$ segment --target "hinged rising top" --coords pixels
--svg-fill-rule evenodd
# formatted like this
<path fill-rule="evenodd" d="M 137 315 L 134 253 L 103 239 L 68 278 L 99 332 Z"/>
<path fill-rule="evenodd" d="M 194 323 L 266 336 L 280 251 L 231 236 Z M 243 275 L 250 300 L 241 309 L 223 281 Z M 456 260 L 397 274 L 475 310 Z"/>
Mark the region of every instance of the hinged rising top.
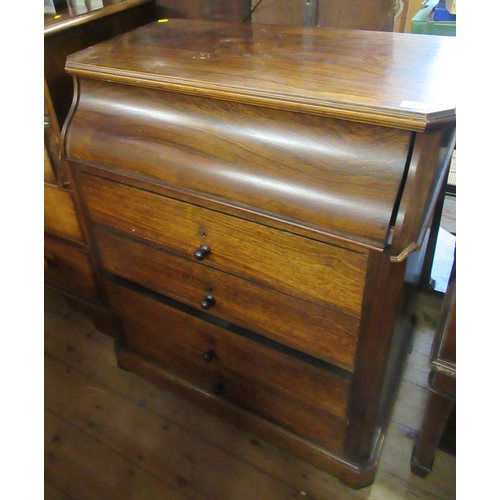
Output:
<path fill-rule="evenodd" d="M 169 19 L 156 22 L 67 57 L 66 70 L 73 75 L 254 104 L 418 131 L 455 120 L 454 70 L 455 66 L 455 38 L 394 33 L 291 27 Z"/>

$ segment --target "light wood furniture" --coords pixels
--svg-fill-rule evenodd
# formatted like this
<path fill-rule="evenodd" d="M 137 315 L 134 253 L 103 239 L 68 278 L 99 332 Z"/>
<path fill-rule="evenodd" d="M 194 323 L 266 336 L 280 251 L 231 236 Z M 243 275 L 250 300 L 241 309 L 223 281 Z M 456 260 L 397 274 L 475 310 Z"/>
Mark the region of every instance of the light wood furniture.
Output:
<path fill-rule="evenodd" d="M 418 476 L 425 477 L 432 471 L 435 453 L 449 416 L 456 402 L 456 265 L 454 264 L 446 294 L 444 300 L 439 324 L 434 340 L 429 363 L 431 370 L 429 377 L 429 385 L 430 395 L 423 418 L 419 436 L 411 457 L 411 471 Z"/>
<path fill-rule="evenodd" d="M 453 59 L 455 41 L 393 34 L 173 20 L 149 25 L 70 56 L 65 69 L 75 77 L 77 96 L 64 130 L 65 150 L 90 238 L 100 286 L 116 321 L 116 353 L 119 365 L 184 396 L 331 473 L 355 488 L 373 483 L 392 400 L 410 337 L 411 289 L 405 281 L 407 259 L 423 242 L 454 144 L 455 112 L 453 97 L 440 91 L 446 71 L 439 64 Z"/>
<path fill-rule="evenodd" d="M 52 1 L 53 12 L 44 14 L 44 182 L 44 226 L 45 232 L 44 249 L 45 283 L 63 293 L 74 306 L 86 311 L 102 329 L 107 329 L 109 314 L 104 306 L 89 253 L 88 241 L 81 226 L 79 213 L 76 207 L 67 163 L 62 154 L 61 128 L 67 116 L 73 97 L 73 80 L 64 70 L 67 55 L 154 20 L 153 2 L 149 0 L 110 0 L 85 2 L 87 12 L 79 12 L 74 1 Z"/>

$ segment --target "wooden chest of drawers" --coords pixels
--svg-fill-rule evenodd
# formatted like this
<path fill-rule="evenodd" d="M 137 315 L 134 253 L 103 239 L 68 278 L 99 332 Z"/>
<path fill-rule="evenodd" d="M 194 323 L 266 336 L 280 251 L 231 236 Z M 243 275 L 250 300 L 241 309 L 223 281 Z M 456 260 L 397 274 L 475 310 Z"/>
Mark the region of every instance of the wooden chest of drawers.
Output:
<path fill-rule="evenodd" d="M 454 144 L 455 112 L 453 97 L 442 90 L 446 83 L 444 63 L 453 60 L 455 41 L 436 37 L 171 20 L 152 24 L 70 56 L 65 69 L 75 77 L 76 98 L 64 131 L 65 149 L 99 269 L 99 285 L 115 319 L 117 364 L 192 400 L 335 475 L 354 488 L 373 483 L 391 403 L 410 338 L 411 286 L 404 278 L 408 259 L 422 246 Z"/>

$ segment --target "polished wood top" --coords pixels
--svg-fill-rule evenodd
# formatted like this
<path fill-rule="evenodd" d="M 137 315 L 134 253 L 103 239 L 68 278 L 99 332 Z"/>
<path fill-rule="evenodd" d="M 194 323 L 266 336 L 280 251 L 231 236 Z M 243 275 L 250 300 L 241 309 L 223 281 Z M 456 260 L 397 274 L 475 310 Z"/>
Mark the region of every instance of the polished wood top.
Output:
<path fill-rule="evenodd" d="M 44 14 L 44 36 L 48 36 L 85 23 L 129 9 L 142 4 L 153 2 L 155 0 L 87 0 L 78 3 L 74 0 L 46 0 Z"/>
<path fill-rule="evenodd" d="M 68 57 L 66 70 L 73 75 L 254 104 L 421 131 L 431 126 L 455 121 L 455 92 L 456 42 L 455 38 L 411 34 L 276 26 L 245 23 L 231 23 L 170 19 L 163 19 Z"/>

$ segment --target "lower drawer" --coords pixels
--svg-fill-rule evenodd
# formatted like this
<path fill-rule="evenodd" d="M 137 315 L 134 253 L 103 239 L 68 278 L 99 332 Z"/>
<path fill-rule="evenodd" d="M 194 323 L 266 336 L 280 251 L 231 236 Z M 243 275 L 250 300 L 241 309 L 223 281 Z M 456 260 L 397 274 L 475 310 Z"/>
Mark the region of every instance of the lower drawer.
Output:
<path fill-rule="evenodd" d="M 44 241 L 45 273 L 45 282 L 61 287 L 93 301 L 100 301 L 100 295 L 89 256 L 85 251 L 46 235 Z"/>
<path fill-rule="evenodd" d="M 160 296 L 153 294 L 148 296 L 114 282 L 106 282 L 106 290 L 112 311 L 122 320 L 124 346 L 133 352 L 151 360 L 194 383 L 206 391 L 212 391 L 220 397 L 303 437 L 314 441 L 328 448 L 341 451 L 345 430 L 346 408 L 350 385 L 350 381 L 336 374 L 270 347 L 259 341 L 259 337 L 251 334 L 244 336 L 202 319 L 202 313 L 195 316 L 165 304 Z"/>

